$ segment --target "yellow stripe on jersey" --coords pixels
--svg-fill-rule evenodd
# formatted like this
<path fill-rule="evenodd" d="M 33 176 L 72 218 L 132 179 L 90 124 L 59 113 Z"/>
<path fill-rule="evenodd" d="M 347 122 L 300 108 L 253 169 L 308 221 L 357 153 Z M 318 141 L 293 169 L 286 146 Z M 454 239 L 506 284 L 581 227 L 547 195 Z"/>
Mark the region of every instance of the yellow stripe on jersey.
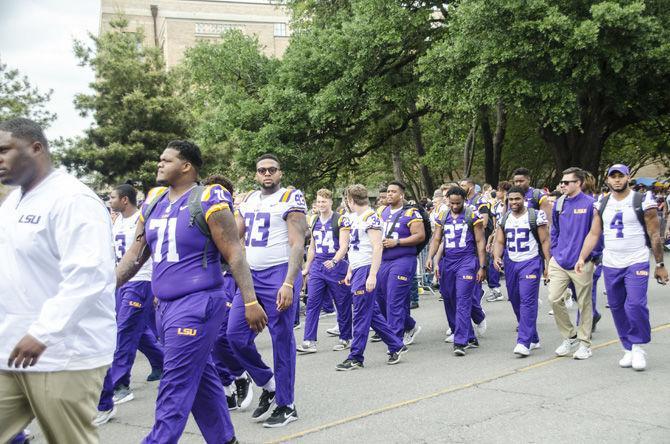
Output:
<path fill-rule="evenodd" d="M 412 223 L 417 222 L 423 222 L 423 219 L 421 218 L 419 219 L 413 219 L 407 223 L 407 226 L 410 226 Z"/>
<path fill-rule="evenodd" d="M 376 209 L 376 211 L 377 215 L 381 218 L 382 217 L 382 213 L 386 206 L 381 206 Z"/>
<path fill-rule="evenodd" d="M 154 201 L 159 198 L 168 191 L 168 187 L 154 187 L 148 192 L 144 201 L 148 204 Z M 141 211 L 139 219 L 143 224 L 145 221 L 144 216 Z"/>
<path fill-rule="evenodd" d="M 414 211 L 416 211 L 412 208 L 408 209 L 405 213 L 405 216 L 408 217 L 412 217 L 414 215 Z"/>
<path fill-rule="evenodd" d="M 546 193 L 545 195 L 541 196 L 538 203 L 540 206 L 547 197 Z"/>
<path fill-rule="evenodd" d="M 483 219 L 477 219 L 477 220 L 473 222 L 473 226 L 474 226 L 480 223 L 483 223 Z"/>
<path fill-rule="evenodd" d="M 288 202 L 288 201 L 293 190 L 287 190 L 282 196 L 280 200 L 280 202 Z"/>
<path fill-rule="evenodd" d="M 220 203 L 214 205 L 206 212 L 205 217 L 205 221 L 208 221 L 209 217 L 214 213 L 222 210 L 229 209 L 229 205 L 226 203 Z"/>
<path fill-rule="evenodd" d="M 370 209 L 363 213 L 362 218 L 363 221 L 367 221 L 367 219 L 371 216 L 376 214 L 376 212 L 374 210 Z"/>

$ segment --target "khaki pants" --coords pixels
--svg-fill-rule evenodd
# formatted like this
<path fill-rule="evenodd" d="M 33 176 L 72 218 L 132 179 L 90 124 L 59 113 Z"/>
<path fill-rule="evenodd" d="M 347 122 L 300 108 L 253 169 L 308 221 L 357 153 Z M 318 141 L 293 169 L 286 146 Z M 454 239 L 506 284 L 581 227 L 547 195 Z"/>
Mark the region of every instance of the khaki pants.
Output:
<path fill-rule="evenodd" d="M 0 443 L 7 442 L 23 429 L 36 417 L 48 442 L 55 444 L 78 444 L 99 443 L 98 430 L 91 424 L 97 413 L 97 406 L 105 374 L 108 366 L 80 371 L 37 372 L 22 372 L 0 371 Z"/>
<path fill-rule="evenodd" d="M 577 274 L 574 270 L 565 270 L 552 258 L 549 263 L 549 301 L 552 305 L 555 321 L 563 338 L 567 339 L 576 336 L 582 344 L 591 347 L 591 334 L 593 318 L 592 293 L 594 266 L 592 262 L 586 263 L 581 274 Z M 564 296 L 570 281 L 575 285 L 577 304 L 580 311 L 580 325 L 575 328 L 572 323 L 565 303 Z"/>

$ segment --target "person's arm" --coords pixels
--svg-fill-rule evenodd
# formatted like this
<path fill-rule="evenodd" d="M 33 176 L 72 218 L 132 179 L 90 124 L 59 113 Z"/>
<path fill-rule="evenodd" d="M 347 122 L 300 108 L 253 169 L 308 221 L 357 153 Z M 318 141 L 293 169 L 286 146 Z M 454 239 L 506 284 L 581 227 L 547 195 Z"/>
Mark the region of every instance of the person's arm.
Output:
<path fill-rule="evenodd" d="M 551 257 L 550 248 L 551 247 L 549 239 L 549 229 L 547 225 L 542 225 L 537 227 L 538 231 L 538 236 L 540 241 L 545 263 L 543 276 L 546 280 L 548 277 L 548 264 Z"/>
<path fill-rule="evenodd" d="M 140 219 L 137 223 L 135 239 L 118 264 L 115 271 L 116 275 L 116 287 L 119 288 L 129 281 L 137 273 L 150 257 L 151 253 L 146 241 L 145 230 L 145 223 Z"/>
<path fill-rule="evenodd" d="M 339 248 L 334 257 L 332 261 L 327 261 L 326 264 L 329 262 L 331 263 L 331 267 L 326 268 L 330 268 L 334 265 L 333 261 L 338 262 L 342 261 L 346 257 L 348 250 L 350 238 L 350 229 L 340 229 L 339 236 Z"/>
<path fill-rule="evenodd" d="M 262 307 L 258 304 L 249 267 L 245 257 L 244 251 L 239 241 L 239 233 L 235 218 L 230 210 L 224 209 L 213 213 L 206 219 L 212 239 L 228 265 L 240 291 L 245 305 L 245 317 L 252 330 L 259 333 L 264 329 L 267 323 L 267 316 Z"/>
<path fill-rule="evenodd" d="M 239 210 L 236 210 L 234 216 L 235 214 L 235 220 L 238 232 L 239 241 L 241 245 L 245 246 L 245 239 L 246 231 L 245 220 L 242 214 Z"/>
<path fill-rule="evenodd" d="M 369 229 L 367 231 L 372 247 L 372 262 L 369 275 L 366 281 L 366 292 L 372 292 L 376 286 L 376 277 L 380 267 L 383 249 L 382 242 L 382 235 L 380 230 L 374 229 Z"/>
<path fill-rule="evenodd" d="M 313 261 L 315 256 L 315 251 L 314 238 L 312 235 L 310 238 L 310 244 L 308 248 L 306 260 L 302 270 L 302 274 L 304 277 L 308 275 L 309 274 L 309 270 Z"/>
<path fill-rule="evenodd" d="M 598 211 L 594 211 L 594 215 L 590 230 L 585 239 L 577 262 L 575 266 L 575 272 L 581 274 L 585 262 L 597 244 L 602 234 L 602 220 Z"/>
<path fill-rule="evenodd" d="M 644 211 L 644 217 L 647 233 L 651 243 L 652 252 L 654 256 L 656 264 L 663 263 L 664 258 L 663 243 L 660 234 L 660 223 L 658 217 L 656 208 L 652 208 Z M 666 266 L 659 267 L 658 265 L 655 267 L 654 276 L 659 284 L 666 285 L 668 281 L 668 272 Z"/>
<path fill-rule="evenodd" d="M 505 234 L 503 228 L 499 225 L 496 231 L 495 236 L 495 240 L 493 246 L 493 254 L 494 266 L 498 271 L 502 271 L 503 267 L 502 255 L 503 255 L 505 244 Z"/>
<path fill-rule="evenodd" d="M 113 298 L 115 257 L 111 243 L 112 233 L 109 214 L 102 204 L 91 196 L 79 195 L 67 198 L 58 203 L 52 219 L 53 226 L 54 242 L 59 260 L 58 268 L 62 279 L 58 287 L 53 289 L 56 294 L 44 302 L 37 319 L 28 328 L 26 333 L 9 354 L 8 367 L 27 367 L 36 365 L 45 349 L 62 341 L 70 334 L 72 326 L 76 325 L 90 313 L 90 307 L 100 303 L 103 297 Z M 110 307 L 110 320 L 113 316 L 112 301 L 107 301 Z"/>
<path fill-rule="evenodd" d="M 421 243 L 425 240 L 426 235 L 424 226 L 421 219 L 414 219 L 410 222 L 409 229 L 411 234 L 407 237 L 402 239 L 396 239 L 397 243 L 396 246 L 415 246 Z"/>
<path fill-rule="evenodd" d="M 433 271 L 433 260 L 441 244 L 443 229 L 441 225 L 436 223 L 432 238 L 430 244 L 425 266 L 428 271 Z"/>
<path fill-rule="evenodd" d="M 540 210 L 545 211 L 543 212 L 547 215 L 551 215 L 553 210 L 552 205 L 547 196 L 545 195 L 540 198 L 541 202 L 540 203 Z M 548 228 L 551 229 L 552 222 L 552 218 L 548 217 L 547 216 Z"/>
<path fill-rule="evenodd" d="M 484 227 L 486 226 L 482 223 L 486 220 L 482 217 L 481 222 L 477 221 L 473 227 L 474 235 L 476 243 L 478 260 L 477 282 L 481 282 L 485 279 L 486 275 L 486 247 Z"/>
<path fill-rule="evenodd" d="M 291 211 L 286 215 L 286 219 L 288 230 L 289 260 L 287 273 L 283 283 L 278 292 L 277 299 L 277 307 L 278 311 L 282 311 L 290 307 L 293 302 L 293 284 L 302 267 L 304 251 L 304 245 L 305 239 L 304 234 L 307 228 L 306 216 L 303 212 L 297 211 Z"/>

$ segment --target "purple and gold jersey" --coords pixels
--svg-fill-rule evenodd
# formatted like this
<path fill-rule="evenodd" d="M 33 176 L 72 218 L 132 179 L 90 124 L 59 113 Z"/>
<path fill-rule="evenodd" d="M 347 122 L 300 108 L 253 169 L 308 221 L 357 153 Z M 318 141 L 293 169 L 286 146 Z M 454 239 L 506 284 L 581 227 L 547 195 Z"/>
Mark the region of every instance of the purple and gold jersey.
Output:
<path fill-rule="evenodd" d="M 469 229 L 469 225 L 466 219 L 465 207 L 458 216 L 454 216 L 451 211 L 447 211 L 440 215 L 437 225 L 443 228 L 443 241 L 444 249 L 443 258 L 448 263 L 456 262 L 468 256 L 476 256 L 477 252 L 475 239 L 473 230 Z M 472 214 L 472 227 L 483 222 L 478 212 L 473 209 Z"/>
<path fill-rule="evenodd" d="M 315 260 L 319 262 L 324 262 L 333 259 L 340 247 L 339 238 L 334 236 L 334 232 L 332 224 L 334 218 L 330 217 L 324 221 L 317 215 L 313 215 L 309 225 L 312 229 L 312 236 L 315 248 Z M 347 217 L 340 215 L 337 219 L 340 232 L 351 229 L 351 223 Z"/>
<path fill-rule="evenodd" d="M 152 253 L 153 264 L 152 289 L 155 296 L 162 300 L 173 300 L 197 292 L 212 289 L 222 288 L 223 282 L 220 260 L 220 254 L 213 242 L 203 235 L 195 224 L 190 224 L 190 213 L 188 207 L 188 198 L 192 191 L 187 192 L 173 203 L 169 202 L 167 190 L 163 190 L 156 193 L 149 193 L 147 202 L 158 199 L 152 213 L 145 219 L 147 203 L 143 205 L 141 219 L 145 224 L 146 241 Z M 212 185 L 205 188 L 201 200 L 202 209 L 206 220 L 215 212 L 225 210 L 232 211 L 232 196 L 222 185 Z M 203 268 L 203 254 L 206 242 L 208 243 L 206 255 L 207 268 Z"/>
<path fill-rule="evenodd" d="M 484 198 L 483 194 L 477 193 L 471 198 L 466 200 L 466 205 L 473 207 L 477 211 L 479 215 L 486 214 L 491 214 L 491 206 L 489 202 Z"/>
<path fill-rule="evenodd" d="M 415 223 L 423 223 L 422 216 L 416 208 L 404 208 L 392 210 L 390 206 L 386 206 L 380 213 L 380 219 L 382 223 L 382 234 L 383 238 L 396 239 L 403 239 L 411 236 L 410 226 Z M 382 261 L 392 260 L 406 256 L 416 256 L 416 246 L 398 246 L 383 250 Z M 397 223 L 393 224 L 397 217 Z M 398 218 L 399 211 L 401 212 Z"/>
<path fill-rule="evenodd" d="M 526 208 L 533 208 L 540 211 L 540 207 L 544 201 L 547 197 L 546 193 L 540 190 L 537 190 L 531 187 L 530 186 L 524 197 L 525 201 Z M 533 198 L 536 190 L 539 194 L 537 201 Z"/>
<path fill-rule="evenodd" d="M 350 213 L 351 229 L 351 238 L 348 251 L 348 257 L 351 269 L 354 270 L 363 266 L 372 264 L 373 247 L 368 232 L 370 230 L 381 230 L 381 222 L 376 212 L 372 209 L 368 209 L 361 214 Z"/>

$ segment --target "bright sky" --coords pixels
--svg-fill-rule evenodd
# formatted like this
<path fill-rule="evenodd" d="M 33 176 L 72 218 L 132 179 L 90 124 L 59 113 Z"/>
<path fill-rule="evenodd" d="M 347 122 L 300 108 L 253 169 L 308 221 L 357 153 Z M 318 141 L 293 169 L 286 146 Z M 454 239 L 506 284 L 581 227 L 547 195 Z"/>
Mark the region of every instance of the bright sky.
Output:
<path fill-rule="evenodd" d="M 31 84 L 43 92 L 53 89 L 51 100 L 47 105 L 48 110 L 56 113 L 58 118 L 47 131 L 47 138 L 70 137 L 82 134 L 82 130 L 89 127 L 91 120 L 80 117 L 74 107 L 73 102 L 75 94 L 89 91 L 88 84 L 94 79 L 91 69 L 78 66 L 73 50 L 73 39 L 89 41 L 87 32 L 97 35 L 99 23 L 100 7 L 100 0 L 0 0 L 0 60 L 11 68 L 19 69 L 20 73 L 28 77 Z"/>

